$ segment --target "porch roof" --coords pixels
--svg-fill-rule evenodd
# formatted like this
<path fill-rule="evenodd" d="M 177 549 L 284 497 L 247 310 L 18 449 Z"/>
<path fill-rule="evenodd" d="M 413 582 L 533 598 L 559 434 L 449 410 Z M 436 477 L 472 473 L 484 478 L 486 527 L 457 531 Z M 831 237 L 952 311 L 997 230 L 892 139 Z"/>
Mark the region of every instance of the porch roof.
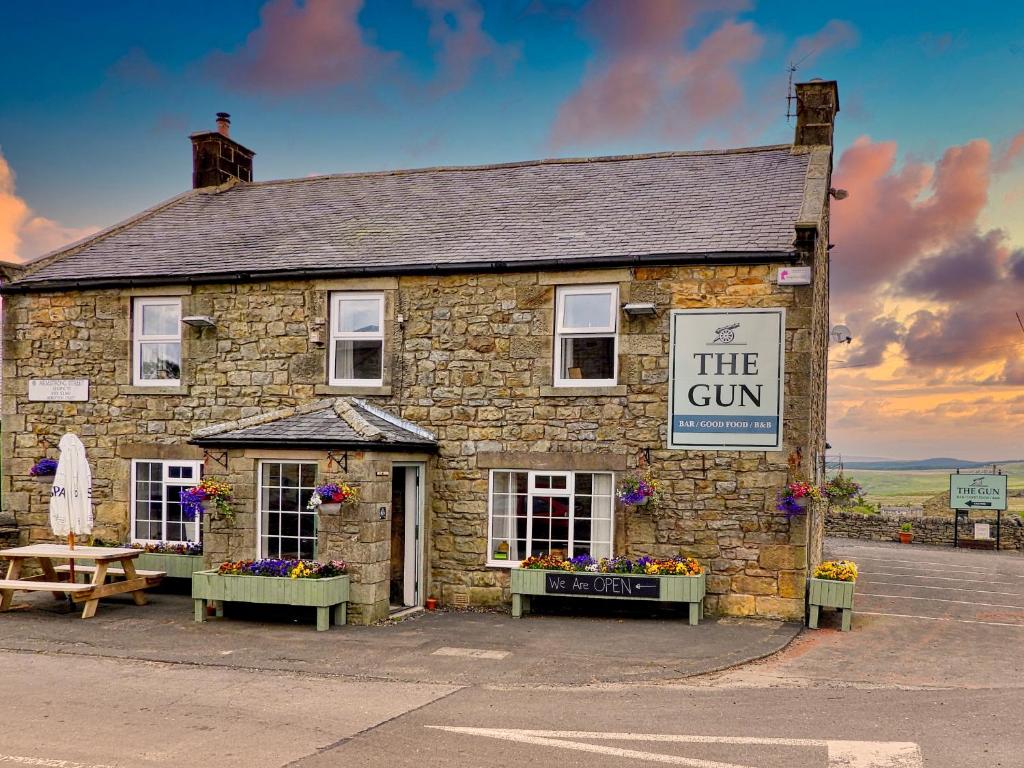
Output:
<path fill-rule="evenodd" d="M 353 398 L 339 398 L 335 400 L 323 400 L 300 406 L 280 409 L 240 420 L 211 426 L 195 432 L 189 442 L 202 446 L 239 447 L 328 448 L 376 451 L 435 451 L 437 444 L 435 436 L 423 428 L 363 401 Z"/>

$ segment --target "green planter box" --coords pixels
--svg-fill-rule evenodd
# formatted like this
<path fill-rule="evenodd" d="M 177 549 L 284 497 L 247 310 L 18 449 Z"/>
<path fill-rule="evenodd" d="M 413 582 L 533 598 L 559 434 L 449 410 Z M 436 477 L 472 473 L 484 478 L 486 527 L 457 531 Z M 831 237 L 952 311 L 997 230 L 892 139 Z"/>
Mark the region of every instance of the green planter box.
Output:
<path fill-rule="evenodd" d="M 317 611 L 317 631 L 326 631 L 330 624 L 330 612 L 333 607 L 335 625 L 345 625 L 347 618 L 347 604 L 349 600 L 350 576 L 346 575 L 317 579 L 296 579 L 277 577 L 234 575 L 223 575 L 214 570 L 199 570 L 192 575 L 192 595 L 195 605 L 195 619 L 198 623 L 206 620 L 206 606 L 208 601 L 216 602 L 218 617 L 223 615 L 222 602 L 241 602 L 315 607 Z"/>
<path fill-rule="evenodd" d="M 137 558 L 136 563 L 137 568 L 144 570 L 164 571 L 167 578 L 191 579 L 194 573 L 203 569 L 204 565 L 202 555 L 186 555 L 163 553 L 143 553 Z"/>
<path fill-rule="evenodd" d="M 817 629 L 820 608 L 834 608 L 842 611 L 842 631 L 849 631 L 851 627 L 856 582 L 848 582 L 810 578 L 808 590 L 808 604 L 809 608 L 808 627 Z"/>
<path fill-rule="evenodd" d="M 703 616 L 703 602 L 706 592 L 706 574 L 695 576 L 663 575 L 654 576 L 626 574 L 599 574 L 518 568 L 511 571 L 512 615 L 517 618 L 529 612 L 530 596 L 549 596 L 687 603 L 689 607 L 689 624 L 696 625 Z M 650 596 L 652 581 L 657 583 L 657 596 Z M 556 580 L 549 583 L 549 578 Z"/>

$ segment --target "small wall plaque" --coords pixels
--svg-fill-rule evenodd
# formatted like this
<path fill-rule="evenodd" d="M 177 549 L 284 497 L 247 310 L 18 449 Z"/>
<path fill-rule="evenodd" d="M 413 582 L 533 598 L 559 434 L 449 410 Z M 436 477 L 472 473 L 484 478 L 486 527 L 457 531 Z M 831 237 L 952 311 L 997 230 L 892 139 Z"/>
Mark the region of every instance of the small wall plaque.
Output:
<path fill-rule="evenodd" d="M 64 402 L 89 401 L 89 379 L 30 379 L 28 389 L 28 401 L 57 402 Z"/>

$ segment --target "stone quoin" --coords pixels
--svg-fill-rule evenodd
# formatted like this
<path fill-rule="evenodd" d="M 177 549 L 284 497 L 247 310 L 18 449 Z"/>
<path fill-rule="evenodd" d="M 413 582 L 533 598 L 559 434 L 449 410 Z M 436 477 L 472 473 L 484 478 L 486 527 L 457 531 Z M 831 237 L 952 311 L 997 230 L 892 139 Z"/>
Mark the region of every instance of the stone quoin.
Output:
<path fill-rule="evenodd" d="M 218 130 L 193 135 L 193 189 L 63 250 L 4 273 L 2 528 L 15 522 L 22 543 L 49 539 L 47 500 L 27 472 L 69 430 L 81 436 L 92 465 L 97 536 L 107 541 L 203 539 L 205 564 L 254 557 L 342 558 L 350 564 L 349 621 L 371 623 L 396 606 L 424 603 L 491 605 L 509 602 L 509 570 L 529 554 L 693 555 L 707 568 L 705 609 L 727 615 L 803 618 L 807 572 L 821 557 L 822 511 L 788 519 L 776 510 L 776 493 L 795 474 L 817 480 L 823 459 L 828 315 L 828 237 L 833 123 L 839 108 L 836 83 L 818 80 L 796 85 L 797 131 L 793 145 L 253 181 L 253 152 L 228 135 L 229 117 L 218 115 Z M 203 476 L 225 480 L 234 487 L 234 519 L 183 520 L 177 493 Z M 664 492 L 656 507 L 624 506 L 613 495 L 621 476 L 648 463 Z M 337 479 L 356 485 L 360 498 L 332 514 L 307 509 L 313 486 Z M 88 381 L 88 400 L 32 400 L 31 381 Z M 673 316 L 679 313 L 710 326 L 701 339 L 673 338 Z M 809 285 L 779 285 L 774 276 L 783 265 L 811 267 Z M 700 311 L 766 311 L 769 321 L 700 319 Z M 704 344 L 684 370 L 674 368 L 673 345 Z M 672 445 L 674 430 L 685 430 L 702 448 Z M 623 310 L 626 305 L 653 306 L 642 314 Z M 682 387 L 670 412 L 670 386 Z M 748 343 L 756 322 L 764 339 Z"/>

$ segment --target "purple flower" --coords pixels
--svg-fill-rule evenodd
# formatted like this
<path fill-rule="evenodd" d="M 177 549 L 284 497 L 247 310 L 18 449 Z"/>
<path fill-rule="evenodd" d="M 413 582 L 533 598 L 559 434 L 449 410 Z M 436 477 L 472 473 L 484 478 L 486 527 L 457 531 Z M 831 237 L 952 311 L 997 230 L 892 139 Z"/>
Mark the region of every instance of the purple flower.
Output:
<path fill-rule="evenodd" d="M 777 497 L 777 511 L 785 512 L 786 518 L 791 519 L 806 512 L 806 508 L 798 503 L 794 496 L 786 494 L 779 494 Z"/>
<path fill-rule="evenodd" d="M 57 471 L 58 461 L 48 458 L 43 458 L 36 463 L 29 471 L 30 476 L 34 477 L 54 475 Z"/>

